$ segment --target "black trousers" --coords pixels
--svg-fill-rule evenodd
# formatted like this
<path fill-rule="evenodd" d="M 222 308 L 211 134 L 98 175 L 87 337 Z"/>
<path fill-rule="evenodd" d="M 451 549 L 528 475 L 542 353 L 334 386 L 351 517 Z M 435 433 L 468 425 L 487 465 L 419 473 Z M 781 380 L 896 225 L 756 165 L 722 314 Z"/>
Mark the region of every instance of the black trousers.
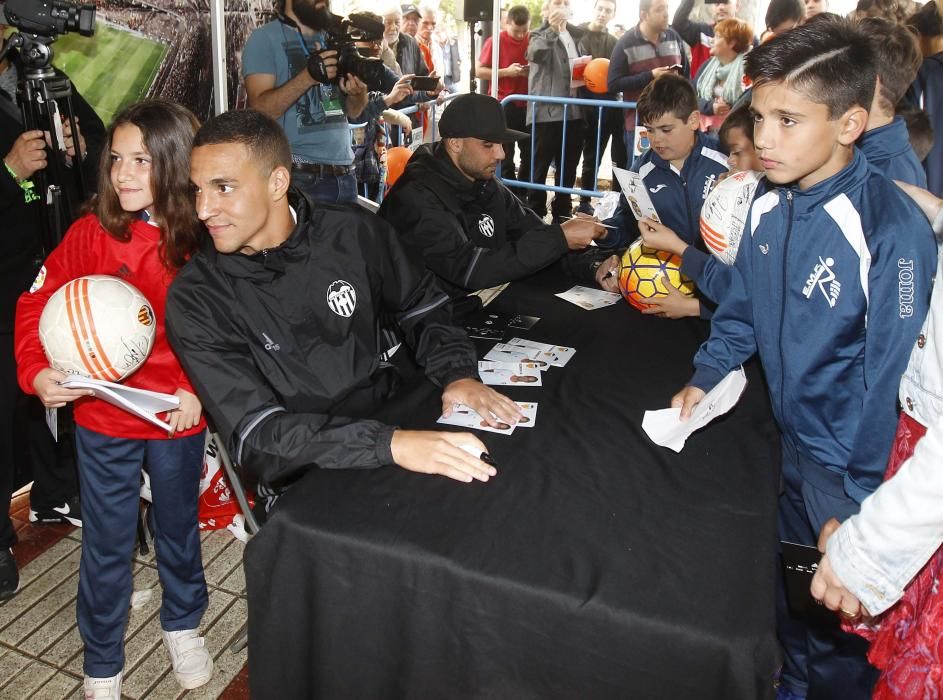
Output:
<path fill-rule="evenodd" d="M 503 105 L 507 128 L 528 133 L 528 137 L 515 142 L 504 143 L 505 158 L 501 166 L 501 177 L 524 181 L 530 181 L 531 147 L 530 129 L 526 123 L 526 107 L 517 105 L 513 103 Z M 527 189 L 511 187 L 511 190 L 523 200 L 526 196 Z M 515 151 L 520 153 L 520 168 L 515 168 Z"/>
<path fill-rule="evenodd" d="M 23 395 L 17 384 L 12 333 L 0 333 L 0 408 L 0 512 L 0 548 L 10 548 L 17 540 L 9 515 L 12 493 L 15 487 L 30 480 L 22 475 L 17 479 L 17 464 L 26 467 L 25 461 L 32 465 L 33 486 L 31 490 L 31 503 L 35 506 L 58 506 L 78 493 L 72 434 L 64 435 L 57 444 L 45 423 L 45 412 L 37 397 Z M 59 422 L 61 427 L 64 421 L 64 411 L 60 409 Z"/>
<path fill-rule="evenodd" d="M 624 118 L 623 111 L 618 109 L 603 108 L 601 127 L 598 116 L 598 110 L 594 108 L 586 108 L 590 113 L 584 116 L 584 125 L 581 180 L 581 188 L 588 190 L 594 189 L 596 171 L 607 146 L 611 141 L 610 154 L 613 166 L 626 169 L 627 157 L 624 141 Z M 621 191 L 618 180 L 613 176 L 610 187 L 611 191 Z M 589 202 L 589 197 L 580 197 L 581 202 Z M 597 134 L 599 134 L 599 149 L 596 153 Z"/>
<path fill-rule="evenodd" d="M 574 186 L 577 167 L 583 144 L 582 140 L 583 124 L 582 119 L 569 119 L 564 130 L 563 121 L 540 123 L 536 124 L 535 164 L 533 182 L 543 184 L 546 180 L 550 165 L 556 160 L 556 169 L 555 186 L 571 188 Z M 572 211 L 572 198 L 569 194 L 556 193 L 551 204 L 551 211 L 556 218 L 570 215 Z M 529 190 L 528 195 L 528 204 L 541 218 L 547 213 L 546 192 L 541 190 Z M 562 167 L 560 161 L 564 132 L 566 136 L 566 141 Z"/>

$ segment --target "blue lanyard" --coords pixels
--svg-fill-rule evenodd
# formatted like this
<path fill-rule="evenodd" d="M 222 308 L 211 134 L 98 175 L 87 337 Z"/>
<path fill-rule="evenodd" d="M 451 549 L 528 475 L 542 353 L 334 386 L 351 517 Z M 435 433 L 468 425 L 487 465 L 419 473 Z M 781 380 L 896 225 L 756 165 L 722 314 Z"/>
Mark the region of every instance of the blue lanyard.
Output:
<path fill-rule="evenodd" d="M 297 36 L 303 52 L 306 58 L 310 57 L 310 52 L 307 46 L 303 36 L 300 30 L 296 27 Z"/>

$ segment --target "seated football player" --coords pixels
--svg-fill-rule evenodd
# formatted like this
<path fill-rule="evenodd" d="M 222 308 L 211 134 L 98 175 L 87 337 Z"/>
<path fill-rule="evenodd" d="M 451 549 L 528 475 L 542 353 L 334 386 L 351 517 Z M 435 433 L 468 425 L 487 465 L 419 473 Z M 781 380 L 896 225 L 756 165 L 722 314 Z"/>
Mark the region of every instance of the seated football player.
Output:
<path fill-rule="evenodd" d="M 355 207 L 311 203 L 290 185 L 291 151 L 279 124 L 256 111 L 240 109 L 207 120 L 195 136 L 190 170 L 198 214 L 209 234 L 199 252 L 185 265 L 169 290 L 166 324 L 170 341 L 234 460 L 258 479 L 267 512 L 283 489 L 310 469 L 367 468 L 395 465 L 411 471 L 443 475 L 462 482 L 487 481 L 496 474 L 495 468 L 478 457 L 486 447 L 470 433 L 401 430 L 374 417 L 400 382 L 396 369 L 380 357 L 386 343 L 381 330 L 393 322 L 429 378 L 442 388 L 442 410 L 446 416 L 459 404 L 475 409 L 489 425 L 515 424 L 522 414 L 516 403 L 478 382 L 476 353 L 464 331 L 451 324 L 449 298 L 430 275 L 410 262 L 392 229 L 378 217 Z"/>
<path fill-rule="evenodd" d="M 596 242 L 603 249 L 623 249 L 640 234 L 647 246 L 663 250 L 666 243 L 675 239 L 682 243 L 682 271 L 693 279 L 697 279 L 684 266 L 700 268 L 710 256 L 704 249 L 699 233 L 698 222 L 704 200 L 719 177 L 728 172 L 727 160 L 715 138 L 700 132 L 697 94 L 690 82 L 681 76 L 667 73 L 652 81 L 640 95 L 637 105 L 638 118 L 648 131 L 651 147 L 636 160 L 632 167 L 642 178 L 661 223 L 648 218 L 637 221 L 624 196 L 615 216 L 603 223 L 614 226 Z M 703 299 L 688 297 L 669 289 L 669 295 L 651 300 L 651 306 L 642 312 L 670 318 L 697 316 L 709 317 L 712 306 L 702 304 Z M 620 266 L 619 256 L 611 256 L 597 268 L 596 280 L 605 290 L 618 292 L 618 276 L 612 273 Z"/>
<path fill-rule="evenodd" d="M 505 156 L 502 144 L 524 138 L 528 135 L 507 129 L 500 105 L 493 97 L 472 93 L 455 98 L 444 110 L 438 127 L 443 138 L 438 144 L 421 146 L 409 161 L 404 172 L 383 202 L 378 214 L 396 228 L 402 242 L 413 258 L 434 272 L 443 288 L 456 298 L 479 289 L 491 287 L 533 274 L 561 258 L 570 250 L 582 250 L 605 231 L 592 217 L 579 216 L 560 225 L 545 223 L 493 176 Z"/>

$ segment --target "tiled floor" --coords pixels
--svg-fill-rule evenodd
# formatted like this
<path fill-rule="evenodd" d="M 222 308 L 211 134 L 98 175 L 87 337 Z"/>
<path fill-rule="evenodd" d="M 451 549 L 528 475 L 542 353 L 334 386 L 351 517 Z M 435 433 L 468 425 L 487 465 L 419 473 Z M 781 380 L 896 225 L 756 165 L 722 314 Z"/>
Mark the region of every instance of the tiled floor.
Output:
<path fill-rule="evenodd" d="M 27 522 L 28 495 L 16 496 L 11 512 L 20 540 L 14 550 L 20 569 L 20 589 L 16 596 L 0 606 L 0 699 L 55 700 L 81 698 L 82 646 L 75 620 L 75 610 L 79 559 L 81 548 L 81 530 L 70 526 L 36 526 Z M 169 660 L 161 642 L 159 618 L 160 590 L 152 548 L 149 556 L 136 556 L 133 566 L 135 591 L 151 590 L 150 599 L 131 609 L 127 632 L 123 692 L 126 698 L 157 700 L 176 698 L 239 700 L 248 696 L 245 650 L 233 655 L 229 646 L 240 635 L 247 616 L 241 562 L 243 545 L 226 530 L 202 533 L 203 559 L 209 591 L 209 607 L 204 616 L 201 629 L 214 656 L 215 672 L 212 682 L 196 691 L 180 691 L 170 670 Z"/>

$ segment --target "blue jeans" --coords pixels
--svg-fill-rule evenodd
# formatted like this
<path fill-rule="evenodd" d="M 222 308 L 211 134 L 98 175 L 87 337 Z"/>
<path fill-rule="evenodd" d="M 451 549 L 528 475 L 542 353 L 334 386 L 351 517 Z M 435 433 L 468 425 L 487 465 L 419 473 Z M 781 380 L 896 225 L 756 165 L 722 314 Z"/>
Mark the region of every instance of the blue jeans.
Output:
<path fill-rule="evenodd" d="M 813 700 L 868 700 L 879 673 L 866 659 L 868 644 L 862 637 L 842 632 L 837 615 L 816 606 L 800 616 L 789 609 L 781 575 L 777 580 L 777 632 L 785 655 L 781 683 L 795 695 Z M 800 544 L 816 545 L 822 526 L 833 516 L 842 521 L 859 511 L 859 504 L 844 493 L 841 475 L 813 462 L 799 453 L 789 441 L 783 439 L 782 475 L 784 490 L 779 499 L 779 539 Z"/>
<path fill-rule="evenodd" d="M 205 433 L 183 438 L 160 440 L 113 438 L 77 426 L 76 436 L 83 515 L 83 526 L 77 611 L 78 626 L 85 646 L 84 673 L 92 677 L 111 677 L 124 667 L 124 638 L 132 590 L 131 562 L 137 534 L 142 466 L 146 460 L 152 492 L 157 566 L 163 592 L 160 618 L 163 631 L 196 629 L 209 602 L 202 564 L 198 523 L 198 490 L 203 461 Z"/>
<path fill-rule="evenodd" d="M 291 173 L 291 182 L 314 202 L 318 202 L 331 204 L 338 203 L 357 203 L 357 186 L 356 177 L 352 174 L 337 176 L 323 176 L 313 173 L 303 172 L 293 169 Z"/>

